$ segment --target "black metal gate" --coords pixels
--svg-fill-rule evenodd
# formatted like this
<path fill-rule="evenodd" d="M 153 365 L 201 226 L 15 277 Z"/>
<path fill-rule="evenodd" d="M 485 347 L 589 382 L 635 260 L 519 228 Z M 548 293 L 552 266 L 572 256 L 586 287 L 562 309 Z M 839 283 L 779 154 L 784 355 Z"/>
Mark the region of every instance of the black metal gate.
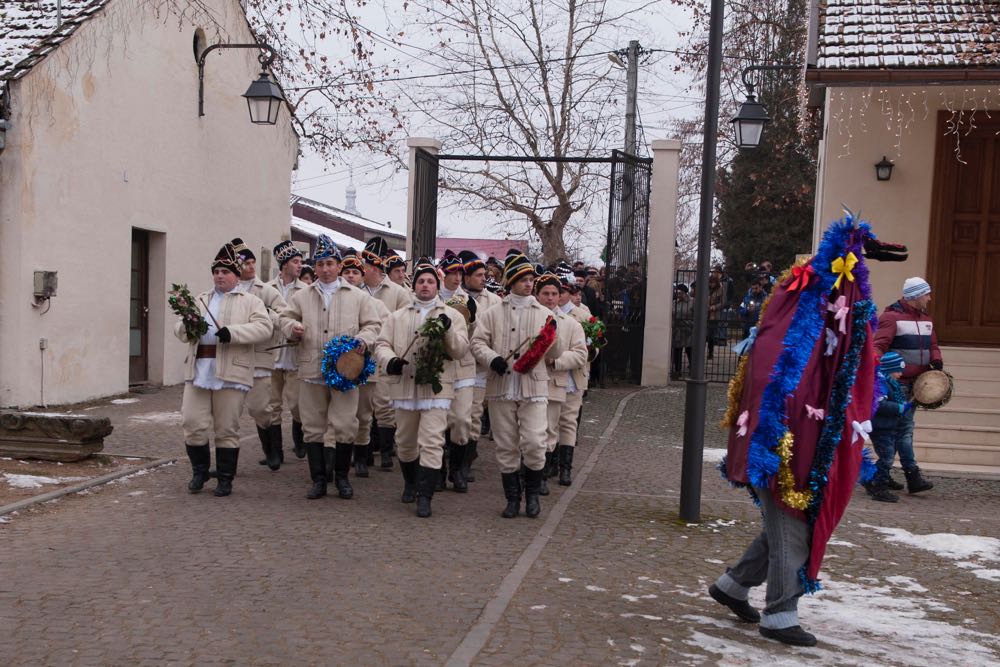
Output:
<path fill-rule="evenodd" d="M 607 328 L 608 343 L 599 357 L 600 383 L 641 383 L 647 283 L 647 249 L 649 218 L 649 203 L 652 160 L 614 151 L 612 155 L 611 166 L 607 244 L 605 250 L 605 275 L 603 287 L 604 300 L 602 317 Z"/>
<path fill-rule="evenodd" d="M 414 219 L 411 232 L 412 238 L 409 250 L 412 254 L 408 259 L 414 262 L 421 257 L 434 257 L 436 249 L 436 220 L 438 201 L 439 162 L 437 156 L 418 148 L 415 155 L 414 194 Z"/>
<path fill-rule="evenodd" d="M 734 293 L 732 280 L 724 274 L 713 271 L 709 281 L 709 314 L 706 340 L 701 343 L 706 346 L 704 375 L 706 381 L 727 383 L 735 373 L 739 362 L 739 355 L 734 347 L 748 336 L 750 328 L 755 325 L 765 294 L 756 299 L 749 297 L 745 299 Z M 677 270 L 675 276 L 672 321 L 672 350 L 671 375 L 675 380 L 689 377 L 691 355 L 693 351 L 694 305 L 694 296 L 697 289 L 695 270 Z"/>

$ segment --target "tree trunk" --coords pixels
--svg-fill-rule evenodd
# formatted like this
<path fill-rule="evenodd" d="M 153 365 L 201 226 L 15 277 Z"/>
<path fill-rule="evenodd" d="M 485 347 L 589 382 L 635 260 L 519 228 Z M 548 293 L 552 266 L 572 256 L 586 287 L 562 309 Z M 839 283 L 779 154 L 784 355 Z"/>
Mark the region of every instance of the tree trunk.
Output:
<path fill-rule="evenodd" d="M 551 223 L 535 225 L 535 230 L 540 237 L 543 254 L 542 262 L 547 266 L 554 264 L 558 259 L 565 259 L 566 250 L 562 232 L 564 226 Z"/>

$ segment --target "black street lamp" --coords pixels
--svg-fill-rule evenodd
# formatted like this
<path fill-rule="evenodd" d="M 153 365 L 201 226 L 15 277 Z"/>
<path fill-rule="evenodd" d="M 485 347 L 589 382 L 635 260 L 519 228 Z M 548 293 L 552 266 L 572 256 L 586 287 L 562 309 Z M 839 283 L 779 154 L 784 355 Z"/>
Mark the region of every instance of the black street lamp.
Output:
<path fill-rule="evenodd" d="M 755 84 L 749 78 L 750 73 L 757 71 L 794 70 L 800 69 L 800 65 L 756 65 L 745 68 L 740 75 L 747 91 L 747 98 L 742 105 L 737 116 L 731 120 L 736 136 L 736 143 L 739 148 L 755 148 L 759 145 L 765 125 L 771 121 L 764 106 L 757 101 L 754 95 Z"/>
<path fill-rule="evenodd" d="M 876 177 L 878 181 L 890 181 L 894 164 L 894 163 L 888 160 L 886 156 L 883 156 L 882 160 L 874 165 L 876 172 Z"/>
<path fill-rule="evenodd" d="M 198 58 L 199 82 L 199 117 L 204 116 L 204 72 L 207 54 L 216 49 L 255 49 L 268 52 L 258 55 L 262 70 L 258 79 L 253 81 L 242 97 L 246 97 L 252 124 L 276 125 L 278 113 L 285 100 L 280 88 L 270 75 L 268 69 L 275 59 L 276 53 L 273 48 L 264 43 L 242 44 L 219 43 L 206 48 Z"/>

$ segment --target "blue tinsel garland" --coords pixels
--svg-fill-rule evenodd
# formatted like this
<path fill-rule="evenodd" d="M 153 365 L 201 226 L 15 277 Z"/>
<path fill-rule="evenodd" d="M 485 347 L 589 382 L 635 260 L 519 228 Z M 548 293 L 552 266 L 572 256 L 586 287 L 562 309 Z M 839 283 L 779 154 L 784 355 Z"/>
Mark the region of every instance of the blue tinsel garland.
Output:
<path fill-rule="evenodd" d="M 851 402 L 851 392 L 855 382 L 862 351 L 868 335 L 867 328 L 871 315 L 875 310 L 875 306 L 870 300 L 855 302 L 853 309 L 853 320 L 850 345 L 834 382 L 823 430 L 817 444 L 809 476 L 808 486 L 813 493 L 812 501 L 806 511 L 807 521 L 811 530 L 816 521 L 828 481 L 828 473 L 837 448 L 840 443 L 846 419 L 846 411 Z M 808 561 L 800 571 L 800 578 L 806 593 L 813 593 L 821 589 L 819 581 L 810 579 L 806 575 Z"/>
<path fill-rule="evenodd" d="M 747 475 L 752 486 L 769 487 L 770 478 L 778 471 L 779 458 L 775 450 L 786 429 L 785 398 L 795 391 L 818 339 L 823 333 L 828 295 L 837 277 L 830 268 L 834 260 L 844 255 L 845 249 L 851 246 L 855 236 L 869 232 L 869 226 L 863 222 L 857 229 L 851 217 L 847 217 L 832 224 L 825 234 L 816 254 L 811 263 L 817 277 L 816 281 L 801 293 L 795 314 L 783 340 L 783 349 L 769 376 L 770 380 L 762 395 L 758 425 L 751 438 L 747 461 Z"/>
<path fill-rule="evenodd" d="M 339 391 L 344 392 L 354 389 L 361 385 L 366 384 L 368 379 L 376 372 L 375 362 L 366 351 L 364 366 L 359 376 L 352 379 L 344 377 L 336 370 L 336 362 L 343 354 L 358 347 L 359 341 L 352 336 L 342 335 L 329 340 L 323 348 L 323 356 L 321 368 L 324 380 L 327 385 Z"/>

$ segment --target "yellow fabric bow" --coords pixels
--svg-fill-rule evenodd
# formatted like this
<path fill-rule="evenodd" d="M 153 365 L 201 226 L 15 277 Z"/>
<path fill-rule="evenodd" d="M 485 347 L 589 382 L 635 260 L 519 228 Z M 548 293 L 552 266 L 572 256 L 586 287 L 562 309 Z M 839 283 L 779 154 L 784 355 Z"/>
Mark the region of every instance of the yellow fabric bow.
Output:
<path fill-rule="evenodd" d="M 839 274 L 837 279 L 834 284 L 834 289 L 839 288 L 842 280 L 846 276 L 849 281 L 853 282 L 855 279 L 852 270 L 859 260 L 853 252 L 848 252 L 846 257 L 839 257 L 832 262 L 831 269 L 833 273 Z"/>

